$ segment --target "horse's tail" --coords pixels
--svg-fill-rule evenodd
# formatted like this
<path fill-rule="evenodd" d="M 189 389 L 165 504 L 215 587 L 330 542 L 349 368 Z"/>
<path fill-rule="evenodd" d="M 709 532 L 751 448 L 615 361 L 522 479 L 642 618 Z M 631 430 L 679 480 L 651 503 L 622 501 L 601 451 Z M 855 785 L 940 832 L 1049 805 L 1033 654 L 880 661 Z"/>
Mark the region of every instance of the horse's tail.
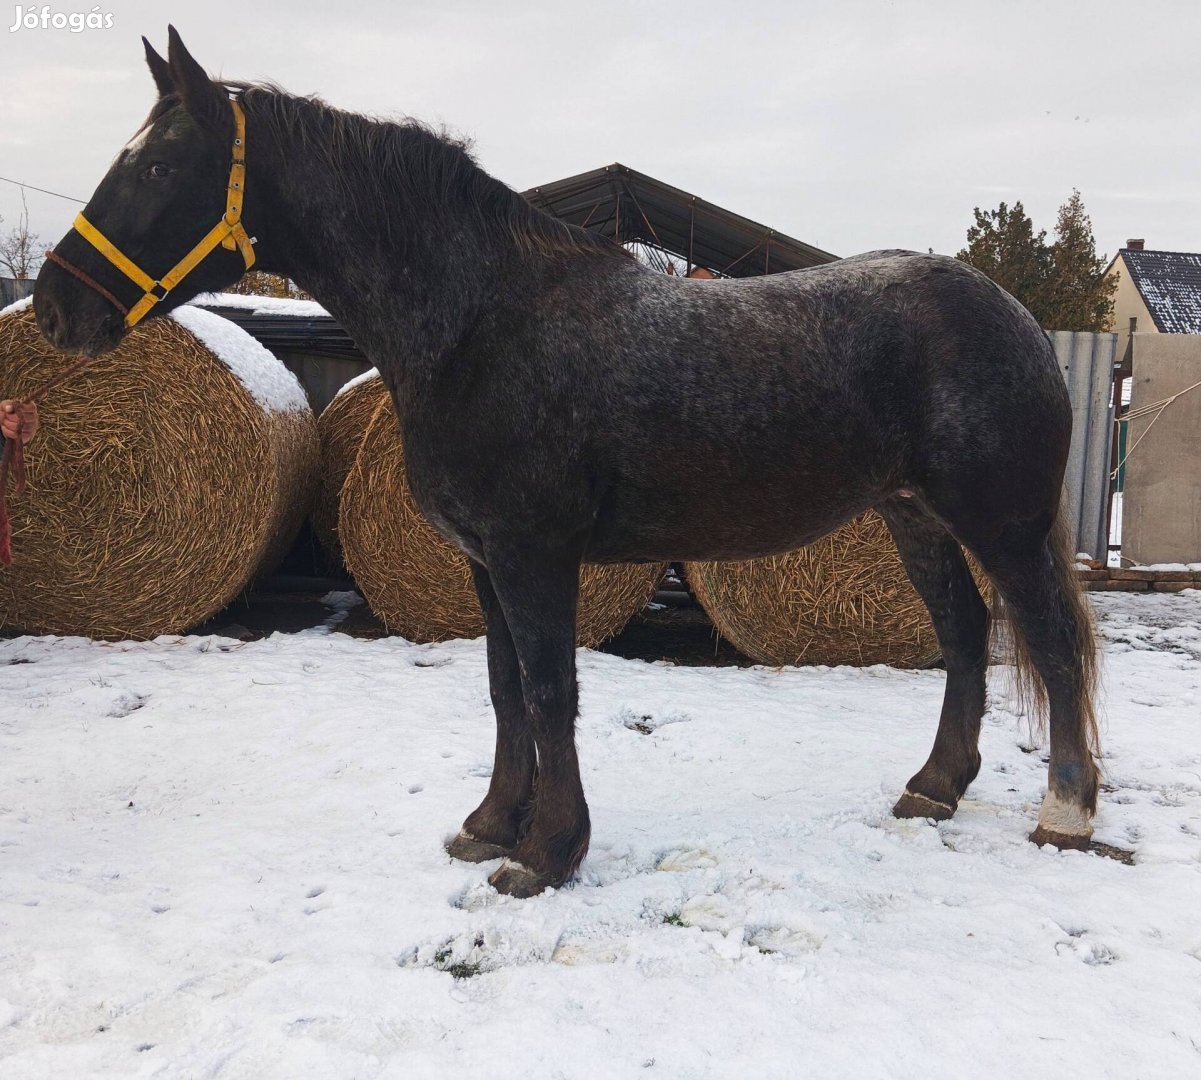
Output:
<path fill-rule="evenodd" d="M 1061 506 L 1046 542 L 1051 563 L 1056 594 L 1049 606 L 1049 616 L 1071 630 L 1074 637 L 1075 668 L 1072 675 L 1076 685 L 1081 733 L 1095 767 L 1099 766 L 1100 746 L 1095 700 L 1099 669 L 1092 612 L 1076 575 L 1074 539 L 1066 508 Z M 1031 725 L 1032 736 L 1045 737 L 1048 706 L 1046 687 L 1035 665 L 1030 647 L 1016 620 L 1010 617 L 995 592 L 991 626 L 996 651 L 1012 661 L 1012 691 Z M 1095 791 L 1090 809 L 1095 810 Z"/>

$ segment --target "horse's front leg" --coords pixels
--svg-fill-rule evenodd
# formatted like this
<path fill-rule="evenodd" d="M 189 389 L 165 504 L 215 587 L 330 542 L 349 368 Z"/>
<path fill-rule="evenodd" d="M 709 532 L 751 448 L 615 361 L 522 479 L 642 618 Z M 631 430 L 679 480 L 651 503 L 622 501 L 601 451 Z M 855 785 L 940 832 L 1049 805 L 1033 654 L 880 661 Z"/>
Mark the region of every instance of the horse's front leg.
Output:
<path fill-rule="evenodd" d="M 490 694 L 496 720 L 496 743 L 493 769 L 488 792 L 481 804 L 466 819 L 460 832 L 447 846 L 450 856 L 472 862 L 481 862 L 507 855 L 517 844 L 524 818 L 531 809 L 536 762 L 534 741 L 527 722 L 517 656 L 504 614 L 498 602 L 487 569 L 472 560 L 471 565 L 476 589 L 485 621 Z"/>
<path fill-rule="evenodd" d="M 516 652 L 528 725 L 536 747 L 537 763 L 533 805 L 517 845 L 489 880 L 498 891 L 519 897 L 535 896 L 547 887 L 558 887 L 571 877 L 586 853 L 590 834 L 589 816 L 580 778 L 574 732 L 578 698 L 575 665 L 575 632 L 580 556 L 561 551 L 526 550 L 518 554 L 507 551 L 489 555 L 489 570 Z"/>

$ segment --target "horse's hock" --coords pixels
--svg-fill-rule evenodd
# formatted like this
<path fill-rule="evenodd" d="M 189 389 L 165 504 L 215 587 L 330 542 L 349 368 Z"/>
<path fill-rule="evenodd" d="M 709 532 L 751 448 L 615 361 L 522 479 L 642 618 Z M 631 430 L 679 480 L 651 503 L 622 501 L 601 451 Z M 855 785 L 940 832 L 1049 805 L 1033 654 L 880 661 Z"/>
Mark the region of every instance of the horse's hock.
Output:
<path fill-rule="evenodd" d="M 42 426 L 27 450 L 28 489 L 8 502 L 13 526 L 13 566 L 0 569 L 0 625 L 25 632 L 143 639 L 187 630 L 221 610 L 288 549 L 308 508 L 317 450 L 316 424 L 299 385 L 283 365 L 238 327 L 210 312 L 187 307 L 133 329 L 119 346 L 52 391 L 41 405 Z M 0 316 L 0 398 L 19 397 L 39 387 L 69 362 L 39 335 L 28 305 Z"/>
<path fill-rule="evenodd" d="M 910 583 L 886 524 L 870 511 L 804 549 L 787 554 L 739 562 L 690 562 L 684 566 L 690 587 L 718 630 L 745 655 L 760 663 L 777 666 L 798 664 L 928 666 L 939 660 L 940 650 L 928 611 Z M 975 564 L 972 569 L 983 592 L 988 586 Z"/>
<path fill-rule="evenodd" d="M 390 399 L 384 393 L 363 436 L 357 458 L 341 490 L 338 533 L 347 566 L 369 606 L 390 630 L 418 643 L 477 636 L 485 630 L 467 559 L 432 528 L 422 515 L 408 490 L 399 424 Z M 652 599 L 666 564 L 583 566 L 577 622 L 577 641 L 583 647 L 594 647 L 615 634 Z"/>

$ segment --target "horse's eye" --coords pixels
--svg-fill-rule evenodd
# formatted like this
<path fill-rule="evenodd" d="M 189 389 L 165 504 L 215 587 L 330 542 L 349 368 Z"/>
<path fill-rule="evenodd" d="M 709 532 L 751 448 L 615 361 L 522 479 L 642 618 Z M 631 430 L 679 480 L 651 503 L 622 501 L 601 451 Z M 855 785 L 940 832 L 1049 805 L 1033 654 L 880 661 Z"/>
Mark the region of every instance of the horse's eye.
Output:
<path fill-rule="evenodd" d="M 169 175 L 171 171 L 171 167 L 161 161 L 153 164 L 146 170 L 145 175 L 147 178 L 159 180 L 163 179 Z"/>

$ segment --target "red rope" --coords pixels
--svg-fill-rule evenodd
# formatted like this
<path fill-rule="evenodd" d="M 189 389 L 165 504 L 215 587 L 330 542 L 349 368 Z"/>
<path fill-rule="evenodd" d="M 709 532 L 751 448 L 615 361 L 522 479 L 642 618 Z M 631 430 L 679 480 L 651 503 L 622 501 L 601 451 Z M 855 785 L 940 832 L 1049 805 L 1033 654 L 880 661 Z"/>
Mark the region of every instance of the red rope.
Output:
<path fill-rule="evenodd" d="M 20 426 L 22 422 L 19 418 L 17 438 L 5 438 L 4 454 L 0 460 L 0 564 L 7 566 L 12 565 L 12 535 L 11 524 L 7 510 L 7 487 L 10 473 L 14 482 L 14 495 L 22 494 L 26 486 L 26 472 Z M 83 357 L 46 382 L 36 390 L 19 399 L 21 404 L 35 403 L 41 401 L 48 391 L 80 371 L 92 361 L 93 357 Z"/>

